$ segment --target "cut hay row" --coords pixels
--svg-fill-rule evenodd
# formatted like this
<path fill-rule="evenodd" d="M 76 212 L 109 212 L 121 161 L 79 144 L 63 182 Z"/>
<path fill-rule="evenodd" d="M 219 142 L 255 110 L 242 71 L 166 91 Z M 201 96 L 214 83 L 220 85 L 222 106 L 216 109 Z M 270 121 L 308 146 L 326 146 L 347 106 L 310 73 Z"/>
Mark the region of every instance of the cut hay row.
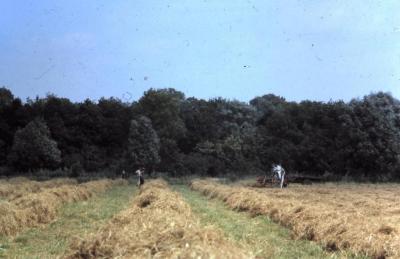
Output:
<path fill-rule="evenodd" d="M 66 203 L 79 201 L 88 199 L 97 193 L 103 192 L 115 185 L 120 185 L 128 183 L 123 180 L 99 180 L 77 185 L 62 185 L 58 187 L 50 188 L 40 191 L 42 192 L 28 194 L 14 200 L 12 202 L 0 201 L 0 235 L 14 236 L 21 231 L 28 228 L 37 226 L 48 223 L 55 219 L 59 208 Z"/>
<path fill-rule="evenodd" d="M 229 186 L 206 180 L 196 180 L 191 182 L 191 188 L 204 194 L 211 198 L 217 198 L 223 201 L 233 210 L 246 211 L 254 215 L 268 215 L 272 220 L 292 229 L 294 237 L 316 241 L 329 250 L 349 250 L 359 255 L 365 255 L 377 258 L 400 258 L 400 218 L 399 189 L 391 186 L 379 188 L 370 188 L 366 186 L 348 186 L 342 187 L 338 186 L 294 187 L 286 189 L 263 189 L 259 190 L 237 186 Z"/>
<path fill-rule="evenodd" d="M 6 199 L 10 201 L 23 196 L 23 195 L 31 193 L 36 193 L 48 188 L 52 188 L 57 187 L 64 185 L 73 185 L 78 183 L 75 179 L 67 178 L 59 178 L 41 182 L 30 180 L 26 178 L 22 177 L 15 177 L 17 178 L 12 178 L 8 180 L 0 180 L 0 198 Z"/>
<path fill-rule="evenodd" d="M 145 184 L 129 208 L 119 213 L 99 232 L 71 246 L 71 250 L 66 257 L 71 258 L 192 258 L 251 258 L 249 254 L 225 240 L 220 232 L 209 228 L 201 227 L 198 221 L 193 215 L 189 206 L 178 193 L 171 191 L 166 183 L 160 180 L 154 180 Z"/>

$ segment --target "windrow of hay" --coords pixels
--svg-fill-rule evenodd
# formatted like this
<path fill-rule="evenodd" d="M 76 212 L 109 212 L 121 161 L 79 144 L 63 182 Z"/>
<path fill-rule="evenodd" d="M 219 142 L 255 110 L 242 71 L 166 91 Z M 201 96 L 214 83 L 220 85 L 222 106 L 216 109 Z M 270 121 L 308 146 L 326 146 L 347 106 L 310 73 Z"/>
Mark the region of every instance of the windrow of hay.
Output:
<path fill-rule="evenodd" d="M 192 258 L 252 258 L 249 254 L 224 239 L 221 232 L 208 228 L 201 227 L 198 221 L 193 215 L 189 206 L 178 193 L 171 191 L 166 183 L 160 180 L 153 180 L 145 184 L 129 208 L 119 213 L 98 233 L 90 236 L 86 239 L 79 241 L 72 245 L 66 258 Z"/>
<path fill-rule="evenodd" d="M 214 181 L 196 180 L 191 182 L 191 188 L 204 194 L 211 198 L 217 198 L 222 200 L 232 209 L 249 212 L 254 215 L 268 215 L 272 220 L 292 229 L 294 237 L 317 241 L 329 250 L 349 250 L 357 254 L 371 256 L 375 258 L 400 258 L 400 191 L 399 186 L 385 185 L 381 186 L 371 185 L 334 185 L 298 186 L 294 185 L 287 189 L 275 189 L 271 188 L 257 189 L 219 184 Z"/>
<path fill-rule="evenodd" d="M 41 182 L 33 181 L 23 177 L 15 177 L 17 178 L 12 178 L 8 180 L 0 180 L 0 198 L 6 199 L 10 201 L 17 198 L 21 197 L 26 194 L 32 193 L 36 193 L 48 188 L 52 188 L 61 186 L 66 185 L 74 185 L 78 183 L 75 179 L 67 178 L 59 178 Z"/>
<path fill-rule="evenodd" d="M 128 184 L 123 180 L 99 180 L 78 185 L 62 185 L 58 187 L 49 188 L 37 193 L 27 194 L 10 202 L 4 201 L 0 202 L 0 235 L 14 235 L 25 229 L 43 224 L 49 223 L 56 218 L 58 210 L 62 204 L 88 199 L 97 193 L 103 192 L 114 185 Z"/>

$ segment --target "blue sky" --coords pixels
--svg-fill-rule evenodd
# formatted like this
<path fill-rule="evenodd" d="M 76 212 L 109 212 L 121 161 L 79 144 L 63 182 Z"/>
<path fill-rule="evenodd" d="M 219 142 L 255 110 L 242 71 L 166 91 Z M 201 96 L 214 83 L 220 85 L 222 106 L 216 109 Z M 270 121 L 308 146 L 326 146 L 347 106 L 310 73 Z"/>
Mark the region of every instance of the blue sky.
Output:
<path fill-rule="evenodd" d="M 157 1 L 153 0 L 111 1 L 70 0 L 56 1 L 2 0 L 0 4 L 0 85 L 10 88 L 20 98 L 43 96 L 48 92 L 77 101 L 113 96 L 126 100 L 136 100 L 149 88 L 174 87 L 189 96 L 201 98 L 223 97 L 245 101 L 267 93 L 273 93 L 295 101 L 307 99 L 324 101 L 342 99 L 347 100 L 380 90 L 392 92 L 395 97 L 400 98 L 400 12 L 400 0 L 371 1 L 367 0 L 279 0 L 273 1 L 257 0 L 185 0 Z"/>

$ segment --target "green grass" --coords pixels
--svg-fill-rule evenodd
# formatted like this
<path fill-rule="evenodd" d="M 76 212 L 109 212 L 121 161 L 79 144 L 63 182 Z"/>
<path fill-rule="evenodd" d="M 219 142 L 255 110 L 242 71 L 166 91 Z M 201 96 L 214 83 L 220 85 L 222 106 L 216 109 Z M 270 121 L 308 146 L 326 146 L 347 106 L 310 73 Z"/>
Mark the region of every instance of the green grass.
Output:
<path fill-rule="evenodd" d="M 117 186 L 106 192 L 98 196 L 87 201 L 72 203 L 66 205 L 61 208 L 57 220 L 52 223 L 41 228 L 30 229 L 14 238 L 0 237 L 0 257 L 11 258 L 55 258 L 63 254 L 69 246 L 69 242 L 74 238 L 78 237 L 82 237 L 87 234 L 94 232 L 107 222 L 112 216 L 129 205 L 129 201 L 134 195 L 136 191 L 136 187 L 132 185 L 126 186 Z"/>
<path fill-rule="evenodd" d="M 249 213 L 233 211 L 227 207 L 220 201 L 214 199 L 210 200 L 204 196 L 197 192 L 191 191 L 186 185 L 175 185 L 174 188 L 182 194 L 185 199 L 192 207 L 192 211 L 199 216 L 201 223 L 205 225 L 212 225 L 221 229 L 225 233 L 226 237 L 238 243 L 261 258 L 344 258 L 356 258 L 348 253 L 330 253 L 324 250 L 315 243 L 304 240 L 293 240 L 290 234 L 290 230 L 279 225 L 273 222 L 268 218 L 264 216 L 250 217 Z"/>

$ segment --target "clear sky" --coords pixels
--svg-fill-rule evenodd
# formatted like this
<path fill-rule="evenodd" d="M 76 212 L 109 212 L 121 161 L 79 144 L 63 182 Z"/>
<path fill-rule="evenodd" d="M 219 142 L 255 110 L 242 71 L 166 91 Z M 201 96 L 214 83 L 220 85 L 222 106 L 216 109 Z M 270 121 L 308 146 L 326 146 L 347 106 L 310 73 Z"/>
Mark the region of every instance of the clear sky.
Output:
<path fill-rule="evenodd" d="M 400 98 L 400 0 L 394 0 L 235 0 L 176 0 L 164 1 L 148 0 L 114 1 L 74 0 L 1 0 L 0 5 L 0 86 L 7 86 L 20 98 L 43 96 L 48 92 L 77 101 L 113 96 L 126 100 L 135 100 L 146 90 L 151 87 L 157 88 L 172 87 L 184 92 L 188 97 L 209 98 L 218 96 L 246 101 L 263 94 L 273 93 L 295 101 L 307 99 L 324 101 L 342 99 L 347 100 L 380 90 L 392 92 L 395 97 Z"/>

